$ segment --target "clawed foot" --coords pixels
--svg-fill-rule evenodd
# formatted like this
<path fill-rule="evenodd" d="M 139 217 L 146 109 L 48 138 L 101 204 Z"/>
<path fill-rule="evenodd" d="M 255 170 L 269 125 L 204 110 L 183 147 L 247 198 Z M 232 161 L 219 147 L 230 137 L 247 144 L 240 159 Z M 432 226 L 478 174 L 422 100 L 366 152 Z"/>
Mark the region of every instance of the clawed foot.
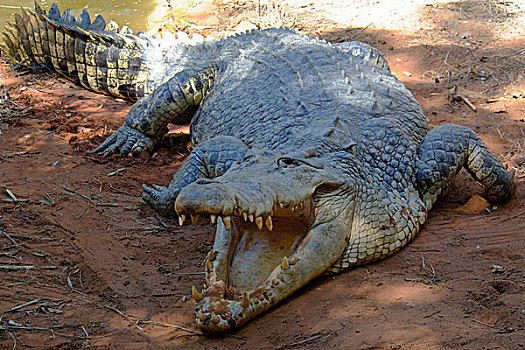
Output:
<path fill-rule="evenodd" d="M 122 155 L 132 154 L 136 156 L 140 155 L 142 152 L 146 151 L 151 153 L 155 147 L 157 141 L 126 125 L 124 125 L 111 135 L 99 146 L 90 153 L 102 154 L 104 158 L 119 152 Z"/>
<path fill-rule="evenodd" d="M 151 188 L 145 185 L 142 185 L 144 191 L 142 196 L 143 200 L 149 204 L 161 215 L 165 217 L 173 218 L 177 218 L 174 208 L 174 204 L 176 196 L 171 196 L 168 188 L 163 186 L 151 185 L 155 188 Z M 175 197 L 172 200 L 171 197 Z"/>

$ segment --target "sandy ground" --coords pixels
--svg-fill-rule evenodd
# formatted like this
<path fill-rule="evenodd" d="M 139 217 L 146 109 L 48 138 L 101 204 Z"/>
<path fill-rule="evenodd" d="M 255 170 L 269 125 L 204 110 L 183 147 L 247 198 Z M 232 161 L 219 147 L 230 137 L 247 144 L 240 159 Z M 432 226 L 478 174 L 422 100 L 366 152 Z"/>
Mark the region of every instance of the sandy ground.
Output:
<path fill-rule="evenodd" d="M 384 53 L 393 71 L 409 88 L 421 104 L 433 127 L 448 122 L 472 127 L 515 174 L 516 195 L 509 203 L 494 208 L 480 198 L 481 188 L 463 171 L 433 211 L 417 238 L 394 257 L 329 278 L 318 278 L 285 302 L 234 333 L 220 336 L 203 335 L 194 327 L 191 286 L 203 284 L 202 263 L 213 242 L 214 228 L 203 218 L 194 226 L 179 227 L 174 220 L 160 219 L 140 198 L 142 183 L 167 184 L 189 151 L 184 136 L 178 149 L 161 149 L 154 157 L 104 159 L 86 153 L 121 125 L 130 103 L 86 91 L 52 74 L 35 74 L 16 77 L 4 63 L 0 67 L 0 349 L 44 348 L 53 349 L 99 348 L 272 349 L 308 348 L 313 349 L 522 349 L 525 345 L 525 119 L 525 38 L 523 34 L 523 2 L 458 1 L 445 4 L 410 0 L 411 9 L 399 9 L 400 16 L 373 16 L 386 1 L 357 1 L 353 16 L 346 16 L 336 2 L 310 1 L 293 9 L 299 15 L 293 19 L 302 31 L 317 34 L 332 42 L 360 39 L 377 47 Z M 185 30 L 218 36 L 259 23 L 255 9 L 250 2 L 215 3 L 196 1 L 194 9 L 174 11 L 189 18 Z M 355 24 L 356 11 L 369 12 L 373 21 Z M 475 111 L 464 100 L 474 103 Z"/>

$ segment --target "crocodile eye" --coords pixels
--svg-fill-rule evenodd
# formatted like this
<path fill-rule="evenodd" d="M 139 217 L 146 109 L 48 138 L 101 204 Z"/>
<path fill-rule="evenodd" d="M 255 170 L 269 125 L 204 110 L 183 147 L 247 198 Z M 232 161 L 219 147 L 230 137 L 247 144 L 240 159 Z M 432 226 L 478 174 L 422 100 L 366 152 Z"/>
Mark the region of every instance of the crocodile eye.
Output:
<path fill-rule="evenodd" d="M 288 167 L 295 166 L 299 165 L 297 161 L 295 159 L 288 157 L 279 157 L 277 161 L 277 165 L 280 167 Z"/>

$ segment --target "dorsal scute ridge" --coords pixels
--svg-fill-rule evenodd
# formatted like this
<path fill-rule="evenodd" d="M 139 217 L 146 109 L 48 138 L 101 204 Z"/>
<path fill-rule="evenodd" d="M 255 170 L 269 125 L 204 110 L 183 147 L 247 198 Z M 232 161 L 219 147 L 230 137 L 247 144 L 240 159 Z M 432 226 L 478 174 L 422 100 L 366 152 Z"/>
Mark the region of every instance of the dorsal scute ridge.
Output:
<path fill-rule="evenodd" d="M 91 22 L 90 15 L 86 8 L 82 12 L 76 20 L 75 22 L 76 26 L 77 26 L 83 29 L 89 29 Z"/>
<path fill-rule="evenodd" d="M 61 17 L 61 22 L 67 25 L 74 25 L 75 23 L 75 18 L 74 13 L 72 9 L 65 9 Z"/>

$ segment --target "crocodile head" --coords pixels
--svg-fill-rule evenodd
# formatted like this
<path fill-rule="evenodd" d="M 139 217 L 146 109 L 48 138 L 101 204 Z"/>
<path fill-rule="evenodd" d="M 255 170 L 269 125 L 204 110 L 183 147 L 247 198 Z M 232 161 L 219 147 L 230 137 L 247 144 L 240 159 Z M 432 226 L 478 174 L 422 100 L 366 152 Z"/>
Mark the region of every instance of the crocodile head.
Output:
<path fill-rule="evenodd" d="M 342 254 L 349 238 L 353 212 L 353 187 L 341 179 L 346 178 L 338 170 L 339 158 L 323 159 L 316 156 L 313 150 L 305 153 L 280 154 L 250 151 L 242 162 L 234 164 L 225 174 L 212 180 L 199 180 L 185 188 L 179 195 L 175 204 L 176 211 L 180 216 L 206 214 L 211 216 L 212 222 L 217 221 L 217 231 L 213 250 L 209 253 L 205 263 L 205 289 L 199 292 L 194 286 L 191 294 L 195 300 L 196 325 L 207 331 L 216 332 L 227 331 L 237 327 L 273 306 L 328 269 Z"/>

